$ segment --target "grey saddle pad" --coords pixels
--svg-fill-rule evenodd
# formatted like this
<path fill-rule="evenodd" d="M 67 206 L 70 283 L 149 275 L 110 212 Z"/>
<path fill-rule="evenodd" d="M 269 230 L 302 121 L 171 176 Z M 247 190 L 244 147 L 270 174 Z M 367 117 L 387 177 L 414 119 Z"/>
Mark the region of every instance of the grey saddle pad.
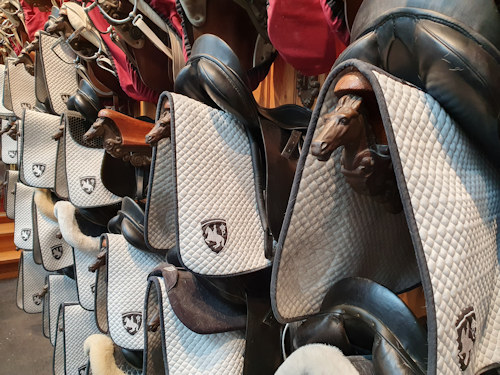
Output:
<path fill-rule="evenodd" d="M 14 219 L 15 213 L 15 191 L 16 185 L 18 178 L 18 171 L 10 170 L 6 170 L 6 176 L 5 183 L 6 183 L 4 191 L 4 198 L 5 202 L 4 203 L 6 215 L 9 219 Z"/>
<path fill-rule="evenodd" d="M 165 93 L 159 101 L 169 100 L 171 109 L 171 163 L 174 193 L 174 201 L 167 195 L 161 208 L 168 209 L 173 205 L 176 235 L 176 242 L 183 265 L 193 272 L 206 275 L 234 275 L 258 270 L 269 266 L 270 262 L 264 256 L 264 232 L 258 211 L 253 171 L 254 167 L 250 149 L 250 143 L 244 127 L 234 116 L 179 94 Z M 169 167 L 159 157 L 169 157 L 169 141 L 162 141 L 158 146 L 153 160 L 150 187 L 154 189 L 161 188 L 155 179 L 169 180 L 168 174 L 161 175 L 161 166 Z M 157 217 L 163 222 L 155 228 L 171 228 L 170 212 L 161 210 Z M 156 207 L 149 205 L 147 212 L 149 216 Z M 146 222 L 148 237 L 150 224 L 148 215 Z"/>
<path fill-rule="evenodd" d="M 456 374 L 466 370 L 472 374 L 490 364 L 500 361 L 500 338 L 498 331 L 500 320 L 500 275 L 497 219 L 500 213 L 500 177 L 481 153 L 433 98 L 411 85 L 396 79 L 370 65 L 352 59 L 333 70 L 325 83 L 308 133 L 298 171 L 273 271 L 272 297 L 274 311 L 281 320 L 290 320 L 316 312 L 324 295 L 324 288 L 342 277 L 355 275 L 366 276 L 397 290 L 418 281 L 411 255 L 413 245 L 426 298 L 427 309 L 429 374 Z M 373 204 L 368 199 L 358 200 L 339 175 L 339 149 L 326 164 L 318 162 L 309 153 L 310 142 L 323 126 L 318 117 L 333 108 L 336 100 L 333 91 L 339 73 L 353 65 L 371 82 L 382 117 L 405 213 L 398 223 L 396 216 L 379 228 L 384 233 L 373 238 L 361 252 L 351 253 L 363 245 L 364 228 L 371 228 L 357 219 L 361 215 L 369 217 L 368 208 Z M 329 233 L 329 244 L 319 241 L 325 234 L 323 228 L 332 211 L 342 201 L 348 202 L 343 213 L 337 211 L 328 224 L 344 228 L 336 237 Z M 321 191 L 323 202 L 329 202 L 326 210 L 315 210 L 315 219 L 309 215 L 315 205 L 315 190 Z M 405 217 L 411 238 L 391 242 L 391 236 L 405 234 Z M 342 272 L 336 271 L 338 264 L 354 256 L 355 260 L 347 263 Z M 359 267 L 360 258 L 369 259 L 370 266 L 366 271 Z M 379 213 L 373 218 L 382 223 L 385 217 Z"/>
<path fill-rule="evenodd" d="M 22 309 L 27 313 L 41 313 L 43 308 L 44 302 L 43 296 L 41 294 L 43 290 L 45 279 L 48 273 L 42 266 L 35 263 L 33 257 L 33 253 L 30 251 L 23 251 L 19 263 L 19 270 L 17 284 L 17 306 Z"/>
<path fill-rule="evenodd" d="M 84 251 L 74 248 L 73 251 L 75 270 L 75 277 L 77 282 L 78 298 L 80 305 L 87 310 L 94 310 L 95 300 L 96 278 L 96 273 L 89 272 L 88 268 L 95 262 L 97 254 L 99 253 L 99 248 L 95 251 Z"/>
<path fill-rule="evenodd" d="M 65 275 L 55 274 L 48 276 L 48 280 L 47 304 L 46 308 L 48 313 L 49 326 L 50 340 L 52 345 L 55 346 L 56 340 L 56 334 L 58 323 L 59 306 L 63 303 L 78 303 L 76 285 L 74 280 Z"/>
<path fill-rule="evenodd" d="M 61 114 L 67 110 L 66 103 L 70 96 L 74 95 L 78 88 L 78 84 L 76 66 L 74 62 L 75 54 L 65 42 L 62 37 L 57 37 L 41 31 L 39 39 L 40 43 L 39 52 L 41 61 L 39 66 L 43 69 L 41 72 L 37 71 L 36 75 L 41 74 L 43 79 L 37 80 L 37 84 L 45 84 L 48 102 L 52 113 Z"/>
<path fill-rule="evenodd" d="M 15 203 L 15 220 L 14 243 L 17 247 L 26 250 L 33 250 L 33 231 L 34 193 L 34 189 L 19 182 L 16 184 Z"/>
<path fill-rule="evenodd" d="M 57 143 L 52 137 L 57 133 L 60 122 L 59 116 L 38 112 L 39 111 L 26 110 L 23 117 L 20 140 L 20 171 L 23 181 L 30 186 L 42 188 L 54 188 L 55 182 L 57 147 Z"/>
<path fill-rule="evenodd" d="M 62 129 L 63 133 L 62 137 L 57 141 L 56 164 L 55 174 L 54 189 L 55 194 L 62 199 L 67 200 L 69 199 L 68 183 L 66 173 L 65 150 L 64 146 L 65 136 L 64 134 L 65 130 L 65 126 L 66 118 L 63 114 L 60 118 L 60 129 Z"/>
<path fill-rule="evenodd" d="M 244 331 L 236 331 L 213 334 L 199 334 L 190 330 L 176 317 L 168 299 L 167 291 L 163 277 L 150 276 L 149 280 L 145 303 L 145 321 L 149 322 L 159 315 L 160 321 L 160 326 L 155 332 L 147 331 L 146 335 L 144 373 L 152 374 L 185 375 L 197 374 L 230 375 L 242 374 L 243 368 L 245 345 Z"/>
<path fill-rule="evenodd" d="M 18 141 L 13 139 L 6 133 L 1 135 L 2 154 L 1 155 L 2 161 L 6 164 L 10 164 L 17 165 L 18 159 Z M 8 125 L 8 120 L 2 120 L 2 130 L 6 129 Z"/>
<path fill-rule="evenodd" d="M 134 350 L 142 350 L 144 345 L 143 316 L 144 297 L 147 284 L 147 277 L 157 264 L 161 263 L 164 258 L 160 255 L 143 252 L 129 244 L 122 235 L 116 234 L 105 234 L 107 244 L 106 273 L 107 279 L 107 284 L 98 283 L 96 291 L 97 295 L 96 300 L 106 303 L 107 317 L 110 336 L 115 344 L 123 348 Z M 100 268 L 98 278 L 102 277 Z M 104 293 L 106 301 L 100 296 Z M 104 311 L 99 307 L 97 311 Z"/>
<path fill-rule="evenodd" d="M 14 58 L 7 58 L 6 63 L 6 68 L 8 72 L 6 85 L 9 89 L 12 103 L 12 108 L 14 113 L 18 118 L 22 117 L 24 109 L 33 109 L 36 103 L 35 92 L 35 78 L 28 73 L 22 63 L 21 63 L 16 66 L 13 64 Z"/>
<path fill-rule="evenodd" d="M 85 340 L 91 335 L 99 333 L 92 311 L 88 311 L 82 308 L 79 304 L 69 303 L 62 303 L 59 308 L 58 315 L 58 320 L 53 360 L 53 367 L 54 375 L 64 375 L 68 374 L 85 375 L 87 368 L 87 357 L 83 349 Z"/>

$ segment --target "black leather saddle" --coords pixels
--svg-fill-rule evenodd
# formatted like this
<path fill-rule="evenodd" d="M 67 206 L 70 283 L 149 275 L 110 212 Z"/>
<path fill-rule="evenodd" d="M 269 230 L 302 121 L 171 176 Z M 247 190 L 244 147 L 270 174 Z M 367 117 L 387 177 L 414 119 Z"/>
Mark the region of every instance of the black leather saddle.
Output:
<path fill-rule="evenodd" d="M 413 374 L 424 375 L 427 371 L 427 333 L 407 306 L 390 290 L 370 280 L 357 277 L 351 277 L 339 281 L 330 288 L 324 299 L 319 313 L 301 322 L 289 324 L 288 332 L 285 336 L 285 352 L 291 352 L 306 344 L 321 343 L 338 347 L 346 355 L 357 360 L 361 355 L 370 360 L 364 363 L 365 373 L 384 374 Z"/>
<path fill-rule="evenodd" d="M 351 32 L 351 43 L 335 62 L 336 66 L 349 59 L 359 59 L 379 67 L 391 74 L 417 86 L 434 97 L 458 124 L 479 146 L 485 152 L 496 168 L 500 168 L 500 140 L 499 136 L 500 114 L 500 14 L 494 1 L 490 0 L 469 1 L 465 0 L 439 0 L 435 1 L 417 0 L 370 0 L 362 3 L 354 20 Z"/>
<path fill-rule="evenodd" d="M 254 166 L 256 189 L 263 226 L 269 235 L 266 256 L 272 258 L 272 237 L 278 239 L 287 204 L 299 155 L 299 145 L 310 121 L 311 113 L 309 109 L 295 105 L 286 105 L 272 109 L 261 108 L 256 102 L 248 86 L 247 77 L 234 53 L 224 41 L 215 35 L 205 34 L 198 38 L 193 44 L 190 57 L 186 67 L 181 70 L 175 82 L 175 91 L 213 107 L 221 109 L 232 114 L 246 127 L 250 140 Z"/>

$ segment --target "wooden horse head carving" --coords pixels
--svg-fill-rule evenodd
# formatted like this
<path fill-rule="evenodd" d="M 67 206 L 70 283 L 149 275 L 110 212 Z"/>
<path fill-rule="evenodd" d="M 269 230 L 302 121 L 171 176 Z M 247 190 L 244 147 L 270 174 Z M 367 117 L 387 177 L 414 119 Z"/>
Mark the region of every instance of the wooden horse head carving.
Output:
<path fill-rule="evenodd" d="M 359 194 L 371 196 L 375 200 L 383 204 L 387 212 L 396 213 L 400 212 L 402 208 L 384 128 L 373 91 L 367 79 L 358 72 L 349 72 L 339 80 L 333 91 L 340 98 L 332 111 L 322 116 L 323 128 L 319 135 L 311 142 L 311 154 L 321 161 L 327 161 L 335 150 L 344 145 L 341 158 L 341 170 L 350 186 Z"/>
<path fill-rule="evenodd" d="M 162 112 L 159 119 L 156 122 L 153 128 L 145 137 L 145 141 L 152 146 L 156 145 L 161 139 L 168 138 L 170 137 L 171 131 L 170 125 L 171 119 L 170 108 L 170 104 L 168 100 L 166 100 L 163 105 Z"/>

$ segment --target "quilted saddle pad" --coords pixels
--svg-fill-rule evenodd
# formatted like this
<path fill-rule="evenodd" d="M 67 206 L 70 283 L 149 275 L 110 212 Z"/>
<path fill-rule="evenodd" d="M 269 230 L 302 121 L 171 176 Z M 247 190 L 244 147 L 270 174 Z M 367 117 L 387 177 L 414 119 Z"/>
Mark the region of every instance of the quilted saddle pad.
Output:
<path fill-rule="evenodd" d="M 44 308 L 44 313 L 48 313 L 49 330 L 50 340 L 52 345 L 55 346 L 56 342 L 56 335 L 58 327 L 59 306 L 64 303 L 78 303 L 76 285 L 75 281 L 66 275 L 56 274 L 50 274 L 47 279 L 48 290 L 44 304 L 48 304 Z"/>
<path fill-rule="evenodd" d="M 43 308 L 44 303 L 42 293 L 45 279 L 48 273 L 42 266 L 35 263 L 33 257 L 33 252 L 29 251 L 23 251 L 19 263 L 19 268 L 17 284 L 17 306 L 22 309 L 27 313 L 41 313 Z"/>
<path fill-rule="evenodd" d="M 163 148 L 171 147 L 172 172 L 174 195 L 173 207 L 175 216 L 176 243 L 183 265 L 193 272 L 205 275 L 226 276 L 255 271 L 268 267 L 271 263 L 264 257 L 264 247 L 265 235 L 257 206 L 256 189 L 254 181 L 254 164 L 250 150 L 250 142 L 243 125 L 232 115 L 181 95 L 167 92 L 160 98 L 160 103 L 167 99 L 170 103 L 171 127 L 171 144 L 165 141 L 160 143 L 153 159 L 150 187 L 156 188 L 157 168 L 162 162 L 157 158 L 170 153 Z M 152 211 L 151 205 L 148 214 Z"/>
<path fill-rule="evenodd" d="M 25 185 L 17 181 L 15 192 L 15 217 L 14 240 L 14 244 L 19 248 L 26 250 L 33 250 L 33 231 L 34 195 L 34 188 Z"/>
<path fill-rule="evenodd" d="M 0 65 L 0 116 L 4 116 L 6 117 L 11 116 L 14 114 L 12 112 L 3 105 L 4 92 L 5 78 L 6 78 L 5 65 L 1 64 Z"/>
<path fill-rule="evenodd" d="M 147 330 L 145 340 L 144 373 L 153 374 L 177 375 L 188 374 L 228 374 L 235 375 L 243 373 L 245 343 L 244 332 L 237 331 L 209 334 L 199 334 L 190 330 L 176 316 L 168 298 L 166 284 L 163 277 L 150 276 L 148 284 L 145 302 L 145 321 L 150 322 L 159 316 L 160 328 L 153 331 Z"/>
<path fill-rule="evenodd" d="M 93 312 L 83 309 L 79 304 L 69 303 L 62 303 L 59 308 L 58 319 L 53 360 L 53 367 L 54 375 L 64 375 L 68 374 L 85 375 L 87 368 L 87 357 L 83 349 L 85 340 L 91 335 L 99 333 L 98 329 L 96 325 Z"/>
<path fill-rule="evenodd" d="M 7 170 L 6 172 L 4 192 L 4 208 L 6 215 L 9 219 L 13 220 L 15 216 L 15 192 L 16 184 L 18 180 L 18 171 L 11 170 Z"/>
<path fill-rule="evenodd" d="M 397 291 L 410 286 L 419 279 L 412 258 L 416 257 L 426 300 L 428 335 L 428 374 L 476 373 L 490 364 L 500 362 L 500 271 L 497 221 L 500 213 L 500 178 L 482 152 L 477 149 L 450 117 L 430 95 L 370 65 L 351 59 L 334 69 L 325 82 L 307 136 L 273 270 L 272 298 L 274 311 L 281 320 L 287 321 L 317 312 L 324 295 L 324 287 L 341 278 L 354 275 L 368 277 Z M 340 174 L 338 149 L 327 162 L 318 162 L 309 152 L 311 142 L 324 125 L 320 116 L 330 111 L 337 100 L 332 91 L 344 69 L 356 69 L 366 77 L 373 88 L 382 118 L 405 215 L 386 217 L 380 212 L 368 213 L 375 208 L 369 198 L 355 196 Z M 324 225 L 343 228 L 337 235 L 329 231 L 328 243 L 325 243 Z M 376 229 L 379 233 L 367 243 L 364 228 Z M 315 191 L 320 191 L 324 206 L 315 210 Z M 344 214 L 336 209 L 338 205 L 344 206 Z M 368 260 L 368 269 L 358 265 Z M 366 222 L 374 214 L 375 223 Z M 346 264 L 339 273 L 339 264 Z"/>
<path fill-rule="evenodd" d="M 1 157 L 2 161 L 6 164 L 10 164 L 17 165 L 18 159 L 18 141 L 13 139 L 6 133 L 1 135 Z M 2 130 L 6 130 L 8 124 L 8 120 L 2 120 Z"/>
<path fill-rule="evenodd" d="M 33 109 L 36 103 L 35 92 L 35 78 L 26 71 L 24 64 L 19 63 L 16 67 L 13 62 L 15 58 L 6 58 L 7 79 L 6 86 L 8 87 L 11 97 L 12 107 L 14 114 L 19 118 L 22 118 L 24 109 Z"/>

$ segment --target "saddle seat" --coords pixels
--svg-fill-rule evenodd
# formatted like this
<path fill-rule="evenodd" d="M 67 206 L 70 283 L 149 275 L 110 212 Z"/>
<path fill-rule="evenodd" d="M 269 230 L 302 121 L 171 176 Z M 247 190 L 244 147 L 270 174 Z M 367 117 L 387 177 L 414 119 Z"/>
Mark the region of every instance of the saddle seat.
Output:
<path fill-rule="evenodd" d="M 349 277 L 341 280 L 333 285 L 325 296 L 319 313 L 302 322 L 290 323 L 288 327 L 288 333 L 283 341 L 285 352 L 292 352 L 302 346 L 313 343 L 322 343 L 338 347 L 347 356 L 371 356 L 371 364 L 373 368 L 368 373 L 385 374 L 425 374 L 427 370 L 427 337 L 426 332 L 406 305 L 393 292 L 372 280 L 356 277 Z"/>
<path fill-rule="evenodd" d="M 500 168 L 499 128 L 500 124 L 500 103 L 498 99 L 500 91 L 500 13 L 494 1 L 482 0 L 478 2 L 440 0 L 431 2 L 423 0 L 375 0 L 362 2 L 355 17 L 351 30 L 351 43 L 335 62 L 335 67 L 350 59 L 358 59 L 376 66 L 389 73 L 422 89 L 438 101 L 443 107 L 487 155 L 496 168 Z"/>
<path fill-rule="evenodd" d="M 311 113 L 309 109 L 295 105 L 287 105 L 272 109 L 262 108 L 256 102 L 249 88 L 248 79 L 241 66 L 236 55 L 224 41 L 215 35 L 206 34 L 199 37 L 193 44 L 190 58 L 186 66 L 180 72 L 175 82 L 175 91 L 213 107 L 218 108 L 234 115 L 246 128 L 250 139 L 253 158 L 256 189 L 264 228 L 269 234 L 269 239 L 278 238 L 286 209 L 299 154 L 299 145 L 310 121 Z M 266 256 L 272 258 L 272 241 L 268 241 Z"/>

